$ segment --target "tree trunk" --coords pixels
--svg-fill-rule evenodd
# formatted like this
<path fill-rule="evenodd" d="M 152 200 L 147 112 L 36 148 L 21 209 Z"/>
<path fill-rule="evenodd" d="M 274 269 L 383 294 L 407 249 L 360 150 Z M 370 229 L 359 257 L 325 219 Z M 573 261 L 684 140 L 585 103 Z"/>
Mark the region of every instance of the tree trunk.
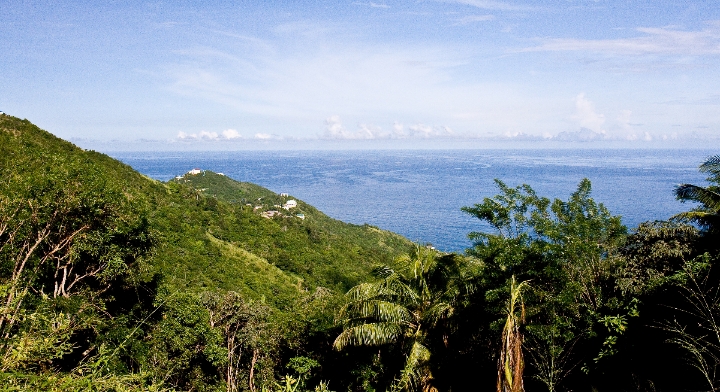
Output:
<path fill-rule="evenodd" d="M 259 353 L 259 351 L 257 348 L 253 350 L 253 356 L 251 361 L 251 365 L 249 377 L 249 387 L 251 392 L 256 392 L 255 386 L 254 383 L 254 372 Z"/>

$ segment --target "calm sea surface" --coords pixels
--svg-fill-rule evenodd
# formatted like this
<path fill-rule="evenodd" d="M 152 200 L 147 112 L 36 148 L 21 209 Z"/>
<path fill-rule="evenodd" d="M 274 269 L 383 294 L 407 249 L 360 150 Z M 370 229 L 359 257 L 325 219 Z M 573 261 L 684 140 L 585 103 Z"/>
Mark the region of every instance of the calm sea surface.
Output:
<path fill-rule="evenodd" d="M 471 231 L 485 229 L 478 220 L 460 211 L 461 207 L 481 202 L 483 198 L 498 194 L 493 179 L 497 178 L 512 186 L 528 183 L 542 196 L 566 200 L 583 177 L 592 180 L 594 201 L 604 203 L 613 214 L 621 215 L 625 224 L 631 228 L 644 221 L 665 218 L 692 207 L 674 200 L 673 187 L 680 183 L 705 184 L 705 176 L 696 171 L 699 164 L 719 151 L 683 150 L 498 150 L 405 151 L 392 150 L 388 151 L 309 151 L 177 152 L 117 152 L 109 154 L 148 176 L 164 181 L 196 167 L 223 173 L 237 180 L 255 183 L 279 193 L 286 192 L 318 208 L 335 219 L 358 224 L 366 223 L 399 233 L 414 241 L 430 243 L 445 251 L 461 251 L 472 245 L 466 236 Z"/>

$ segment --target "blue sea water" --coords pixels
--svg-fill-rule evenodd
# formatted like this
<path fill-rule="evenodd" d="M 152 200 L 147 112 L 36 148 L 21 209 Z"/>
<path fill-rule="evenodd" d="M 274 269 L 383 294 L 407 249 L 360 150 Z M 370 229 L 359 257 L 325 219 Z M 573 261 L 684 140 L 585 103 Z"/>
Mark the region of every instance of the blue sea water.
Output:
<path fill-rule="evenodd" d="M 110 154 L 151 178 L 166 181 L 195 167 L 222 173 L 237 180 L 255 183 L 279 193 L 285 192 L 314 206 L 334 218 L 357 224 L 366 223 L 399 233 L 414 241 L 431 244 L 444 251 L 461 251 L 471 246 L 467 236 L 468 232 L 486 229 L 478 220 L 462 212 L 459 208 L 481 202 L 484 197 L 491 197 L 498 192 L 493 180 L 497 177 L 510 186 L 527 183 L 535 189 L 538 195 L 566 200 L 584 177 L 590 179 L 593 185 L 593 199 L 605 204 L 613 214 L 622 216 L 624 223 L 631 228 L 644 221 L 668 218 L 676 213 L 690 209 L 693 205 L 677 202 L 673 195 L 673 187 L 680 183 L 705 184 L 705 176 L 696 169 L 707 157 L 719 153 L 713 150 L 564 150 L 393 150 L 365 151 L 268 151 L 214 152 L 115 152 Z"/>

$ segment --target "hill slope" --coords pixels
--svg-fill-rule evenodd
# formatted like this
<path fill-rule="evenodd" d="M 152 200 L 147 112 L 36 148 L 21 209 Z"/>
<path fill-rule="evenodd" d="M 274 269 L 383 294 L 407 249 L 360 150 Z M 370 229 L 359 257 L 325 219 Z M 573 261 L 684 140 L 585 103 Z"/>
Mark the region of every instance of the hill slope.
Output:
<path fill-rule="evenodd" d="M 164 183 L 148 178 L 124 164 L 99 153 L 81 149 L 42 130 L 27 121 L 0 114 L 0 336 L 0 384 L 11 390 L 81 390 L 92 384 L 94 390 L 223 390 L 244 385 L 274 386 L 294 356 L 306 361 L 305 355 L 334 362 L 338 356 L 331 344 L 338 331 L 333 319 L 347 289 L 369 278 L 376 264 L 392 264 L 397 255 L 409 251 L 413 244 L 400 236 L 368 226 L 350 225 L 330 218 L 304 202 L 277 195 L 263 188 L 209 172 Z"/>
<path fill-rule="evenodd" d="M 350 225 L 330 218 L 311 206 L 301 201 L 290 211 L 275 207 L 289 200 L 259 186 L 236 181 L 224 176 L 209 172 L 163 183 L 147 178 L 126 165 L 98 152 L 85 151 L 38 128 L 28 121 L 2 115 L 0 119 L 0 150 L 3 173 L 14 173 L 12 178 L 5 176 L 6 185 L 21 178 L 30 179 L 48 178 L 59 187 L 76 172 L 92 173 L 92 177 L 102 179 L 100 187 L 112 187 L 124 195 L 137 213 L 146 216 L 156 240 L 154 250 L 148 259 L 148 273 L 160 273 L 164 283 L 175 289 L 192 290 L 234 290 L 256 298 L 264 297 L 277 306 L 287 305 L 299 288 L 311 289 L 320 286 L 343 291 L 367 278 L 374 265 L 392 263 L 395 256 L 410 249 L 410 242 L 400 236 L 369 226 Z M 282 211 L 273 218 L 262 217 L 261 213 L 274 210 Z M 255 209 L 260 198 L 262 208 Z M 297 214 L 305 214 L 305 219 L 298 218 Z"/>

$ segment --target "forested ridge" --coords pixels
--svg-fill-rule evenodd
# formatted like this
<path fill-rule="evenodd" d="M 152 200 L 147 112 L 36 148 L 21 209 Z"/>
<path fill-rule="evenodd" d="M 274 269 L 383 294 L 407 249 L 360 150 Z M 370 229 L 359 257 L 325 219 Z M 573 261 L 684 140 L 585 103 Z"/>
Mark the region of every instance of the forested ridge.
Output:
<path fill-rule="evenodd" d="M 630 228 L 593 198 L 590 180 L 583 180 L 568 200 L 551 200 L 535 193 L 530 185 L 508 185 L 496 179 L 497 195 L 462 209 L 493 230 L 469 233 L 475 245 L 462 254 L 444 253 L 371 226 L 340 223 L 291 195 L 283 195 L 209 171 L 183 175 L 164 183 L 147 178 L 126 165 L 97 152 L 83 150 L 13 116 L 0 115 L 0 390 L 338 391 L 713 391 L 720 388 L 717 372 L 720 368 L 720 276 L 715 266 L 720 248 L 720 157 L 710 157 L 699 168 L 708 175 L 708 184 L 681 184 L 675 190 L 679 202 L 687 202 L 687 212 Z"/>

